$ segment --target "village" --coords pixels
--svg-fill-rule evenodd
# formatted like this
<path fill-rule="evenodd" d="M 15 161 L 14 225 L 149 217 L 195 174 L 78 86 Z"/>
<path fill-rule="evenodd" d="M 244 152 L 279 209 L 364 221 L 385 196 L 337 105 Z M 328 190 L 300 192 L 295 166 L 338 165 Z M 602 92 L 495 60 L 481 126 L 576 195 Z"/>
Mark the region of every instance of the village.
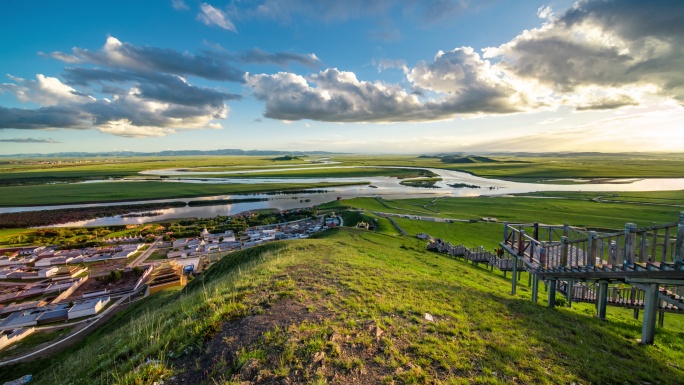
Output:
<path fill-rule="evenodd" d="M 106 238 L 104 246 L 73 249 L 63 249 L 59 245 L 23 247 L 15 250 L 0 250 L 4 254 L 0 259 L 0 352 L 7 351 L 2 357 L 14 356 L 10 352 L 20 341 L 34 333 L 62 328 L 70 328 L 70 332 L 55 341 L 49 341 L 52 346 L 94 327 L 100 320 L 104 321 L 125 305 L 165 289 L 183 286 L 219 260 L 232 252 L 274 241 L 306 238 L 314 233 L 342 225 L 342 218 L 333 215 L 314 216 L 287 222 L 249 227 L 242 231 L 227 230 L 212 233 L 205 226 L 198 236 L 172 238 L 170 231 L 146 237 L 124 236 Z"/>

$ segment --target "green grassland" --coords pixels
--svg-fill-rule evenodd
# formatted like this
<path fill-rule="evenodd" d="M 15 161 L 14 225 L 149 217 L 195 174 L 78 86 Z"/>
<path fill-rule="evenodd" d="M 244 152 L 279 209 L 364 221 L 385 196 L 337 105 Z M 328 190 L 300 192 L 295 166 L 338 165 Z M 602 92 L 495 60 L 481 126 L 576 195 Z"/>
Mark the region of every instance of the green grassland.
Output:
<path fill-rule="evenodd" d="M 658 328 L 655 345 L 641 346 L 636 341 L 640 335 L 640 322 L 631 319 L 628 312 L 609 307 L 607 323 L 594 318 L 593 306 L 575 305 L 571 308 L 549 309 L 542 304 L 532 304 L 526 287 L 520 287 L 518 296 L 510 296 L 510 282 L 497 273 L 440 255 L 425 252 L 425 241 L 352 229 L 328 230 L 318 239 L 273 243 L 231 254 L 193 281 L 184 291 L 163 291 L 133 305 L 81 342 L 50 359 L 0 367 L 0 379 L 7 380 L 32 372 L 35 384 L 148 384 L 173 377 L 183 383 L 232 384 L 247 381 L 323 384 L 332 383 L 463 384 L 655 383 L 676 385 L 684 375 L 680 364 L 684 359 L 681 316 L 668 316 L 664 328 Z M 425 312 L 434 316 L 434 323 L 424 320 Z"/>
<path fill-rule="evenodd" d="M 330 187 L 357 184 L 359 183 L 338 182 L 286 183 L 224 184 L 202 184 L 167 182 L 149 182 L 118 182 L 75 184 L 41 185 L 0 187 L 0 206 L 16 206 L 49 205 L 92 202 L 109 202 L 160 199 L 183 198 L 217 195 L 238 194 Z"/>
<path fill-rule="evenodd" d="M 467 171 L 481 176 L 519 180 L 525 180 L 551 178 L 612 178 L 635 177 L 684 177 L 684 154 L 583 155 L 545 156 L 510 156 L 470 157 L 475 160 L 471 163 L 452 163 L 437 157 L 421 157 L 413 155 L 340 155 L 330 156 L 330 160 L 341 162 L 340 166 L 394 166 L 431 167 Z M 219 171 L 253 168 L 276 168 L 286 165 L 304 164 L 309 167 L 327 167 L 323 164 L 309 163 L 296 159 L 288 161 L 273 161 L 274 157 L 251 156 L 180 156 L 178 157 L 146 157 L 101 159 L 97 158 L 47 159 L 26 160 L 10 159 L 0 164 L 0 182 L 15 179 L 57 180 L 61 178 L 99 178 L 112 176 L 119 177 L 133 176 L 144 170 L 174 168 L 199 169 L 207 171 L 206 166 Z M 48 161 L 52 164 L 44 164 L 40 162 Z"/>
<path fill-rule="evenodd" d="M 65 327 L 43 331 L 37 331 L 19 341 L 14 343 L 0 351 L 0 360 L 13 356 L 21 355 L 21 354 L 26 353 L 40 345 L 53 341 L 56 339 L 66 335 L 73 329 L 73 326 L 63 326 Z"/>
<path fill-rule="evenodd" d="M 338 160 L 350 165 L 368 165 L 430 167 L 464 171 L 483 177 L 529 182 L 545 179 L 568 178 L 629 178 L 634 177 L 645 178 L 684 177 L 684 154 L 650 154 L 616 155 L 605 154 L 588 156 L 578 155 L 556 156 L 495 156 L 487 157 L 493 161 L 466 163 L 452 163 L 444 162 L 439 158 L 432 157 L 400 156 L 359 156 L 346 155 L 332 157 L 333 160 Z"/>
<path fill-rule="evenodd" d="M 515 195 L 522 196 L 558 197 L 572 199 L 595 200 L 618 202 L 636 202 L 663 205 L 684 205 L 684 190 L 677 190 L 673 191 L 632 192 L 538 192 Z"/>
<path fill-rule="evenodd" d="M 220 194 L 263 191 L 287 188 L 302 188 L 302 185 L 237 185 L 219 186 L 204 184 L 196 186 L 170 186 L 153 181 L 140 182 L 134 185 L 121 182 L 64 185 L 53 183 L 109 178 L 157 178 L 140 176 L 139 171 L 155 169 L 182 168 L 190 170 L 230 170 L 263 169 L 302 164 L 302 160 L 274 161 L 272 157 L 242 156 L 193 157 L 86 159 L 50 159 L 50 165 L 38 160 L 10 160 L 0 164 L 0 205 L 7 206 L 112 201 L 204 196 Z M 549 179 L 564 178 L 639 178 L 684 177 L 684 154 L 638 154 L 631 156 L 625 155 L 536 157 L 526 156 L 467 157 L 470 163 L 452 163 L 449 158 L 389 155 L 333 155 L 330 159 L 341 163 L 335 166 L 365 166 L 371 168 L 332 168 L 326 164 L 306 163 L 310 170 L 291 170 L 238 174 L 240 178 L 278 177 L 289 178 L 355 177 L 390 176 L 401 178 L 432 176 L 418 170 L 382 168 L 383 166 L 428 167 L 465 171 L 484 177 L 533 182 L 543 182 Z M 211 174 L 199 178 L 226 177 L 220 174 Z M 180 178 L 198 178 L 190 173 Z M 306 187 L 321 186 L 311 184 Z"/>
<path fill-rule="evenodd" d="M 455 219 L 476 220 L 489 217 L 496 218 L 499 222 L 524 223 L 538 222 L 548 224 L 559 224 L 568 223 L 577 226 L 623 229 L 626 222 L 635 223 L 640 226 L 648 226 L 654 223 L 669 223 L 677 221 L 678 214 L 683 208 L 672 206 L 655 206 L 632 203 L 597 202 L 586 200 L 555 198 L 513 197 L 477 197 L 468 198 L 416 199 L 393 200 L 362 198 L 331 202 L 321 206 L 321 208 L 341 208 L 348 207 L 371 211 Z"/>

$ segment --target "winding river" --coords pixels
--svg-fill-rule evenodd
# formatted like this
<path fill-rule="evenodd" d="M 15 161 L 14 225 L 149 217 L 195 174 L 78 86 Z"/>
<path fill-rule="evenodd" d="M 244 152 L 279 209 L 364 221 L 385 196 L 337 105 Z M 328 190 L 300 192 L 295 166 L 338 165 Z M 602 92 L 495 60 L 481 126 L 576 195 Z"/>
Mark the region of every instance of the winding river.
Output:
<path fill-rule="evenodd" d="M 241 194 L 191 198 L 151 200 L 107 203 L 0 208 L 0 213 L 82 207 L 179 201 L 260 198 L 268 199 L 260 202 L 248 202 L 207 206 L 173 208 L 154 211 L 160 215 L 145 217 L 124 217 L 116 216 L 62 224 L 57 226 L 99 226 L 133 224 L 177 218 L 202 217 L 213 217 L 219 215 L 231 215 L 246 211 L 271 208 L 280 209 L 290 209 L 313 206 L 334 200 L 338 198 L 347 199 L 358 197 L 379 197 L 390 199 L 485 196 L 544 191 L 656 191 L 684 189 L 684 178 L 658 178 L 611 180 L 611 183 L 576 183 L 571 184 L 523 183 L 478 177 L 467 173 L 449 170 L 418 167 L 381 167 L 392 168 L 430 170 L 443 179 L 435 184 L 438 188 L 420 188 L 401 185 L 399 179 L 391 177 L 289 178 L 282 177 L 274 178 L 245 177 L 240 175 L 266 172 L 317 169 L 344 168 L 358 168 L 364 166 L 324 166 L 312 167 L 308 165 L 301 167 L 290 167 L 283 169 L 257 169 L 234 171 L 202 171 L 183 169 L 150 170 L 141 172 L 142 175 L 169 177 L 161 180 L 166 183 L 290 183 L 331 182 L 370 182 L 372 185 L 363 185 L 332 187 L 325 188 L 325 192 L 318 192 L 276 195 L 260 194 Z M 448 186 L 455 184 L 477 185 L 481 188 L 455 188 Z M 206 175 L 226 175 L 226 177 L 217 177 L 207 178 Z M 103 181 L 89 181 L 88 183 L 104 183 L 108 181 Z"/>

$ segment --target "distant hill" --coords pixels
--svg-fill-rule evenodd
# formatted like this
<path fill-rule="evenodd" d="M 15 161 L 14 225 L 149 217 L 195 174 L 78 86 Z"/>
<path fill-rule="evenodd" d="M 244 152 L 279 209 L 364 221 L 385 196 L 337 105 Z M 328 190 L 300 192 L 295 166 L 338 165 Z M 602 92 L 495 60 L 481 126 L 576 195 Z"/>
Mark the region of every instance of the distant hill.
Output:
<path fill-rule="evenodd" d="M 302 160 L 302 158 L 298 156 L 286 155 L 284 156 L 278 157 L 271 159 L 274 161 L 285 161 L 298 160 Z"/>
<path fill-rule="evenodd" d="M 0 157 L 9 158 L 52 158 L 107 157 L 152 157 L 185 156 L 204 156 L 239 155 L 262 156 L 284 155 L 289 156 L 324 155 L 336 153 L 323 151 L 311 151 L 303 152 L 297 151 L 259 150 L 223 149 L 211 150 L 206 151 L 198 150 L 187 150 L 148 152 L 117 151 L 109 152 L 71 152 L 49 153 L 16 154 L 8 155 L 0 155 Z"/>
<path fill-rule="evenodd" d="M 444 163 L 456 164 L 479 163 L 498 163 L 499 161 L 487 157 L 481 156 L 467 155 L 469 156 L 447 156 L 441 157 L 441 161 Z"/>

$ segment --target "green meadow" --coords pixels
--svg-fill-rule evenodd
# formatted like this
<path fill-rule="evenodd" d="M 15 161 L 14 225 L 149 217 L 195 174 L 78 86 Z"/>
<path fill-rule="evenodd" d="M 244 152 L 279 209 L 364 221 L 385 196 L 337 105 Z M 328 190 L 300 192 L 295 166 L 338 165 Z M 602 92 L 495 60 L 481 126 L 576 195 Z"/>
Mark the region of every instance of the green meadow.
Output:
<path fill-rule="evenodd" d="M 678 213 L 684 209 L 675 205 L 669 206 L 656 206 L 623 202 L 597 202 L 586 199 L 515 197 L 505 197 L 488 197 L 392 200 L 368 198 L 358 198 L 332 202 L 322 205 L 321 208 L 338 209 L 349 208 L 414 216 L 424 216 L 464 220 L 479 220 L 483 218 L 495 218 L 498 222 L 525 223 L 538 222 L 548 224 L 559 224 L 568 223 L 577 226 L 623 229 L 626 222 L 636 223 L 641 226 L 647 226 L 657 223 L 669 223 L 677 221 Z"/>
<path fill-rule="evenodd" d="M 323 189 L 327 187 L 362 184 L 363 183 L 337 182 L 283 183 L 228 184 L 209 184 L 144 181 L 145 182 L 118 182 L 42 185 L 0 187 L 0 206 L 21 206 L 105 202 L 199 197 L 204 196 L 253 193 L 319 188 Z"/>
<path fill-rule="evenodd" d="M 684 156 L 677 154 L 595 155 L 539 156 L 504 156 L 430 157 L 410 155 L 362 155 L 334 154 L 328 158 L 340 164 L 330 165 L 305 161 L 301 159 L 279 160 L 275 157 L 251 156 L 214 156 L 111 158 L 31 159 L 10 159 L 0 164 L 0 206 L 35 205 L 192 197 L 326 186 L 315 182 L 306 185 L 290 183 L 273 184 L 181 185 L 168 186 L 157 181 L 159 177 L 141 175 L 141 171 L 177 168 L 202 171 L 237 171 L 254 169 L 265 170 L 301 165 L 310 169 L 302 170 L 290 169 L 260 173 L 195 175 L 190 172 L 172 178 L 192 178 L 207 179 L 216 177 L 263 178 L 317 178 L 354 177 L 358 178 L 382 176 L 401 178 L 434 177 L 429 171 L 388 168 L 398 167 L 438 168 L 462 171 L 485 177 L 521 181 L 548 183 L 549 179 L 568 178 L 610 179 L 621 178 L 684 178 Z M 73 183 L 99 179 L 111 179 L 116 181 L 103 183 Z M 115 180 L 122 178 L 147 180 L 135 184 Z M 425 180 L 426 186 L 433 181 Z M 317 157 L 306 157 L 308 161 Z"/>

